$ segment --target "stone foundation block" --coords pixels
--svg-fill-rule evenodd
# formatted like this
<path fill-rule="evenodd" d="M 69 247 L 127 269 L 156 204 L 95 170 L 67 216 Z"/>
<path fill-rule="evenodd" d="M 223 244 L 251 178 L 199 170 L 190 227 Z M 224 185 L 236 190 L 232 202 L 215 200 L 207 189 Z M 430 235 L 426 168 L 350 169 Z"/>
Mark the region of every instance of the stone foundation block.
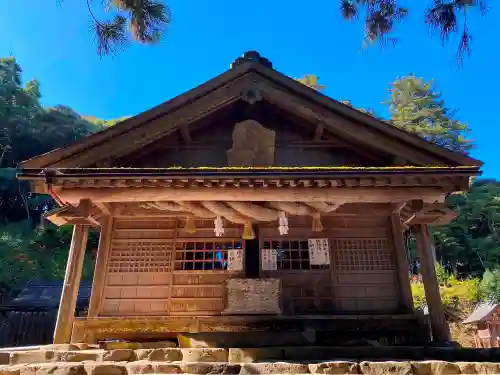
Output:
<path fill-rule="evenodd" d="M 240 374 L 241 369 L 241 365 L 222 363 L 216 363 L 200 362 L 198 363 L 181 363 L 180 365 L 181 373 L 186 374 L 195 374 L 199 375 L 212 374 Z"/>
<path fill-rule="evenodd" d="M 266 360 L 266 361 L 275 360 L 282 360 L 284 353 L 282 348 L 276 347 L 271 347 L 267 348 L 230 348 L 229 351 L 228 361 L 231 363 L 253 363 L 251 362 Z"/>
<path fill-rule="evenodd" d="M 464 375 L 483 374 L 496 374 L 494 375 L 500 374 L 500 363 L 496 362 L 497 363 L 491 362 L 457 362 L 457 364 L 460 369 L 460 373 Z"/>
<path fill-rule="evenodd" d="M 9 362 L 12 365 L 34 363 L 42 363 L 49 362 L 53 359 L 54 355 L 54 351 L 36 350 L 31 351 L 19 351 L 10 353 Z"/>
<path fill-rule="evenodd" d="M 4 366 L 0 365 L 0 375 L 20 375 L 20 370 L 11 366 Z"/>
<path fill-rule="evenodd" d="M 135 362 L 131 362 L 126 365 L 127 371 L 129 375 L 142 374 L 176 374 L 181 373 L 181 370 L 179 364 L 171 363 L 160 362 L 140 361 Z"/>
<path fill-rule="evenodd" d="M 181 349 L 182 353 L 182 361 L 187 362 L 228 362 L 228 349 L 216 348 L 213 349 L 209 348 L 195 348 L 189 349 Z"/>
<path fill-rule="evenodd" d="M 74 344 L 49 344 L 51 345 L 46 345 L 42 347 L 43 350 L 62 351 L 72 351 L 81 350 L 81 349 L 78 345 Z"/>
<path fill-rule="evenodd" d="M 160 341 L 156 342 L 145 342 L 141 343 L 135 342 L 106 342 L 100 343 L 100 347 L 107 350 L 126 349 L 130 349 L 134 350 L 139 349 L 145 349 L 168 348 L 173 348 L 177 346 L 176 342 L 170 341 Z"/>
<path fill-rule="evenodd" d="M 36 375 L 37 370 L 38 371 L 42 364 L 20 364 L 22 365 L 17 365 L 13 366 L 14 369 L 18 369 L 20 373 L 20 375 Z M 50 368 L 50 363 L 49 366 Z"/>
<path fill-rule="evenodd" d="M 413 370 L 413 375 L 456 375 L 460 374 L 460 369 L 457 363 L 448 362 L 442 361 L 423 361 L 421 362 L 413 362 L 411 363 Z"/>
<path fill-rule="evenodd" d="M 153 368 L 156 374 L 177 374 L 181 373 L 181 369 L 179 364 L 173 363 L 169 363 L 162 362 L 158 363 L 153 363 Z"/>
<path fill-rule="evenodd" d="M 139 360 L 160 361 L 181 361 L 183 357 L 181 350 L 176 348 L 166 348 L 162 349 L 141 349 L 135 350 L 134 360 Z"/>
<path fill-rule="evenodd" d="M 99 349 L 101 347 L 97 344 L 79 343 L 75 343 L 71 345 L 73 345 L 77 347 L 81 350 L 95 349 Z"/>
<path fill-rule="evenodd" d="M 334 361 L 332 362 L 327 362 L 312 364 L 308 364 L 309 372 L 315 374 L 360 374 L 358 363 L 354 362 L 346 361 Z"/>
<path fill-rule="evenodd" d="M 87 375 L 127 375 L 127 370 L 125 364 L 121 363 L 86 363 L 83 365 Z"/>
<path fill-rule="evenodd" d="M 258 374 L 302 374 L 309 373 L 308 365 L 306 364 L 295 363 L 279 362 L 273 363 L 250 363 L 242 365 L 240 375 Z"/>
<path fill-rule="evenodd" d="M 95 361 L 102 361 L 104 356 L 105 352 L 100 350 L 96 350 L 92 351 L 79 351 L 57 352 L 54 353 L 53 361 L 60 362 L 72 362 Z"/>
<path fill-rule="evenodd" d="M 36 375 L 86 375 L 85 369 L 84 369 L 83 365 L 79 364 L 67 363 L 49 363 L 47 364 L 42 364 L 37 366 L 33 366 Z M 28 366 L 20 373 L 23 375 L 27 375 L 26 372 L 30 366 Z"/>
<path fill-rule="evenodd" d="M 364 361 L 359 364 L 360 373 L 364 374 L 375 375 L 413 375 L 412 366 L 410 362 L 389 361 L 379 362 L 374 362 Z"/>
<path fill-rule="evenodd" d="M 491 362 L 485 362 L 481 363 L 476 363 L 476 368 L 477 374 L 496 374 L 496 375 L 500 374 L 500 363 L 496 362 L 495 363 Z"/>
<path fill-rule="evenodd" d="M 103 357 L 103 361 L 110 361 L 117 362 L 130 361 L 134 359 L 135 358 L 135 354 L 133 350 L 131 349 L 115 349 L 117 350 L 108 351 L 104 353 Z"/>
<path fill-rule="evenodd" d="M 157 342 L 149 342 L 139 343 L 140 348 L 145 349 L 168 348 L 173 348 L 177 347 L 177 346 L 176 342 L 172 341 L 159 341 Z"/>

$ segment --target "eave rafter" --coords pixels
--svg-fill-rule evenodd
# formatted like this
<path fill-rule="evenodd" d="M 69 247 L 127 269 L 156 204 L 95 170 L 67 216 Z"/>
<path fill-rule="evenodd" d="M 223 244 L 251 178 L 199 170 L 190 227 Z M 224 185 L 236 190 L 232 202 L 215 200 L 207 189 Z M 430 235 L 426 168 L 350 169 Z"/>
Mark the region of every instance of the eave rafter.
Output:
<path fill-rule="evenodd" d="M 92 202 L 87 199 L 81 199 L 77 205 L 67 204 L 44 214 L 43 217 L 58 226 L 69 224 L 76 225 L 87 225 L 95 227 L 99 227 L 100 225 L 98 211 L 92 206 Z"/>
<path fill-rule="evenodd" d="M 446 174 L 446 169 L 438 168 L 432 174 L 432 168 L 348 168 L 344 169 L 340 168 L 323 169 L 305 168 L 261 169 L 229 168 L 222 171 L 215 169 L 193 169 L 188 171 L 172 169 L 167 170 L 143 169 L 112 168 L 110 169 L 85 169 L 57 170 L 50 178 L 51 186 L 55 189 L 98 188 L 128 188 L 132 187 L 157 188 L 240 188 L 244 187 L 253 188 L 321 188 L 325 187 L 336 188 L 400 187 L 411 188 L 415 187 L 436 188 L 447 193 L 466 189 L 469 182 L 469 176 L 475 173 L 474 169 L 458 170 L 452 170 Z M 42 172 L 22 173 L 18 178 L 32 181 L 35 186 L 35 192 L 42 193 L 46 192 L 46 178 Z"/>

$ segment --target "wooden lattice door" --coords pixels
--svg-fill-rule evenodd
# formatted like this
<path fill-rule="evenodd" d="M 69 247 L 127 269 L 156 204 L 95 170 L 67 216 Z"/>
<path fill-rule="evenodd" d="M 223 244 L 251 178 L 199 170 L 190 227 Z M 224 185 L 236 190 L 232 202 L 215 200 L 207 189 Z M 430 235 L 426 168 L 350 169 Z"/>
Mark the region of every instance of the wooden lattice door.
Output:
<path fill-rule="evenodd" d="M 227 263 L 230 251 L 243 251 L 244 243 L 241 239 L 241 227 L 227 225 L 223 237 L 218 238 L 214 236 L 212 221 L 202 220 L 195 220 L 196 233 L 187 233 L 184 229 L 185 225 L 184 220 L 175 218 L 149 218 L 115 219 L 105 279 L 104 297 L 100 310 L 100 315 L 109 316 L 178 315 L 218 315 L 224 310 L 225 282 L 228 278 L 243 276 L 244 269 L 230 269 Z"/>
<path fill-rule="evenodd" d="M 280 236 L 276 228 L 260 228 L 260 243 L 261 253 L 271 249 L 276 255 L 276 270 L 261 269 L 261 278 L 280 278 L 282 288 L 281 299 L 283 314 L 288 315 L 326 314 L 334 312 L 334 299 L 330 265 L 312 265 L 309 256 L 309 249 L 308 238 L 314 238 L 310 228 L 296 227 L 290 229 L 289 236 Z"/>

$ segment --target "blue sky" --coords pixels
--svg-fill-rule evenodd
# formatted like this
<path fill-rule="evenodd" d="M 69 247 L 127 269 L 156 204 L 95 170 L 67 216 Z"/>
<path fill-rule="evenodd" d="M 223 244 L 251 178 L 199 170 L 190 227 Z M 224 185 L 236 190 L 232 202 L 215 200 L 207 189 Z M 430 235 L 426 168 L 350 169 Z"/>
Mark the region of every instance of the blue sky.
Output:
<path fill-rule="evenodd" d="M 428 29 L 422 22 L 424 8 L 412 8 L 414 14 L 396 29 L 395 36 L 400 39 L 396 47 L 362 49 L 363 25 L 359 22 L 351 23 L 341 20 L 338 9 L 338 0 L 307 2 L 292 0 L 256 0 L 252 2 L 229 1 L 169 0 L 173 21 L 163 43 L 153 47 L 134 45 L 116 57 L 100 59 L 96 54 L 85 1 L 67 0 L 58 5 L 56 0 L 6 0 L 0 2 L 0 56 L 14 55 L 24 69 L 24 80 L 35 78 L 41 81 L 44 105 L 65 104 L 84 115 L 92 115 L 106 119 L 139 113 L 173 97 L 224 71 L 235 58 L 247 50 L 257 50 L 272 61 L 276 69 L 295 78 L 307 74 L 317 74 L 326 87 L 325 94 L 340 100 L 350 99 L 355 107 L 373 108 L 380 115 L 387 115 L 387 109 L 379 103 L 387 98 L 389 83 L 398 77 L 411 73 L 434 80 L 449 108 L 460 108 L 457 117 L 470 125 L 476 146 L 473 156 L 484 161 L 484 177 L 500 179 L 497 146 L 500 133 L 495 114 L 500 96 L 497 91 L 500 80 L 498 40 L 494 39 L 495 21 L 500 20 L 500 7 L 493 8 L 486 18 L 472 17 L 470 27 L 474 37 L 471 58 L 467 59 L 463 68 L 459 71 L 453 59 L 457 43 L 456 39 L 450 39 L 449 46 L 443 48 L 438 38 L 430 38 Z"/>

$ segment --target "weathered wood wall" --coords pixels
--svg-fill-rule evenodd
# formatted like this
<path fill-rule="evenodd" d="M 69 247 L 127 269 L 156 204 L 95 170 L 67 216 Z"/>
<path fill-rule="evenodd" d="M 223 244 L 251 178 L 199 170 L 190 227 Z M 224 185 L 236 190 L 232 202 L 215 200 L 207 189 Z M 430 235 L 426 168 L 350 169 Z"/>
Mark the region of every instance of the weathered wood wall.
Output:
<path fill-rule="evenodd" d="M 477 324 L 477 330 L 475 334 L 475 339 L 476 347 L 483 348 L 500 348 L 500 307 L 497 307 L 495 311 L 490 315 L 486 321 L 483 321 Z"/>
<path fill-rule="evenodd" d="M 229 249 L 245 248 L 241 226 L 226 226 L 224 237 L 216 238 L 213 233 L 213 222 L 209 220 L 196 220 L 197 232 L 192 234 L 184 232 L 184 220 L 173 218 L 119 218 L 114 221 L 110 255 L 105 277 L 104 296 L 99 316 L 170 315 L 218 315 L 225 309 L 225 281 L 230 278 L 245 277 L 245 271 L 228 271 L 224 265 Z M 259 248 L 279 249 L 278 269 L 273 271 L 260 271 L 260 277 L 281 278 L 283 288 L 282 295 L 283 313 L 288 315 L 342 313 L 388 313 L 397 311 L 401 301 L 397 271 L 396 256 L 391 234 L 389 217 L 382 215 L 338 215 L 323 218 L 324 232 L 311 232 L 311 217 L 291 218 L 289 236 L 280 236 L 275 223 L 259 225 Z M 308 238 L 328 238 L 330 245 L 330 265 L 311 266 L 308 257 Z M 259 253 L 249 255 L 258 259 Z"/>
<path fill-rule="evenodd" d="M 230 277 L 236 277 L 240 274 L 222 269 L 220 260 L 215 259 L 217 250 L 227 259 L 227 248 L 242 246 L 241 229 L 237 227 L 228 227 L 225 231 L 225 237 L 214 238 L 212 221 L 196 220 L 197 232 L 191 235 L 183 230 L 184 221 L 172 218 L 139 219 L 115 219 L 109 259 L 106 272 L 104 294 L 100 315 L 168 315 L 199 314 L 217 314 L 223 309 L 224 287 L 225 280 Z M 202 251 L 211 248 L 215 251 Z"/>
<path fill-rule="evenodd" d="M 206 166 L 221 167 L 229 165 L 228 158 L 228 151 L 234 146 L 241 149 L 241 146 L 233 143 L 233 134 L 235 123 L 224 123 L 216 122 L 212 125 L 191 133 L 191 141 L 185 141 L 177 134 L 173 134 L 148 147 L 144 150 L 140 150 L 116 162 L 116 166 L 143 167 L 162 168 L 171 166 L 194 167 Z M 314 134 L 309 134 L 306 130 L 285 122 L 262 125 L 275 133 L 274 158 L 273 166 L 341 166 L 350 165 L 371 166 L 378 165 L 376 158 L 371 158 L 356 151 L 356 148 L 335 138 L 321 139 L 314 140 Z M 262 139 L 251 139 L 247 137 L 243 141 L 246 148 L 253 142 L 260 143 Z"/>
<path fill-rule="evenodd" d="M 262 247 L 279 248 L 285 256 L 285 260 L 278 260 L 278 271 L 262 271 L 263 277 L 278 277 L 282 280 L 284 313 L 297 314 L 337 312 L 395 312 L 400 304 L 400 298 L 395 251 L 392 241 L 388 218 L 384 216 L 365 215 L 353 216 L 339 216 L 323 217 L 324 232 L 311 231 L 311 219 L 306 217 L 290 220 L 290 238 L 280 236 L 277 229 L 269 226 L 260 230 Z M 328 238 L 330 245 L 330 266 L 310 266 L 308 260 L 300 259 L 302 253 L 307 258 L 307 238 Z M 290 266 L 282 267 L 282 263 L 286 262 L 290 257 Z"/>

